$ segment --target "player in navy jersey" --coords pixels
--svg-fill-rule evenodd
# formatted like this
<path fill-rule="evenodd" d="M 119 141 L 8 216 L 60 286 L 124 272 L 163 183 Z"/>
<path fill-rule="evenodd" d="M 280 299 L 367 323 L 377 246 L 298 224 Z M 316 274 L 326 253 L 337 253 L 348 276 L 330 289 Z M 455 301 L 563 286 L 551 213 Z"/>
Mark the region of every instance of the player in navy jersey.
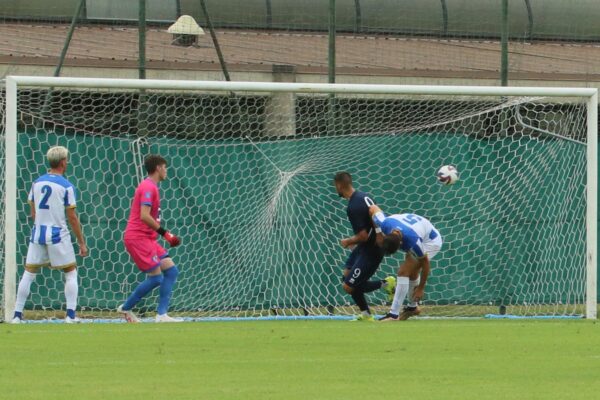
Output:
<path fill-rule="evenodd" d="M 387 217 L 378 206 L 372 205 L 369 211 L 377 230 L 377 243 L 383 250 L 385 254 L 393 254 L 399 249 L 406 253 L 405 259 L 399 268 L 397 275 L 397 283 L 393 302 L 389 313 L 380 320 L 384 321 L 406 320 L 414 315 L 421 314 L 417 303 L 423 298 L 425 285 L 430 272 L 430 261 L 441 249 L 443 241 L 439 231 L 425 218 L 415 214 L 395 214 Z M 409 304 L 400 315 L 400 309 L 407 295 L 409 299 Z"/>
<path fill-rule="evenodd" d="M 350 294 L 361 312 L 357 320 L 373 320 L 369 307 L 364 294 L 383 288 L 391 299 L 395 285 L 395 277 L 388 277 L 384 280 L 369 280 L 378 268 L 383 258 L 383 251 L 376 243 L 376 236 L 369 212 L 369 207 L 375 204 L 371 197 L 367 193 L 354 190 L 351 175 L 347 172 L 338 172 L 334 178 L 334 185 L 339 196 L 348 200 L 347 215 L 355 235 L 340 240 L 341 247 L 353 249 L 346 262 L 344 272 L 343 289 Z"/>
<path fill-rule="evenodd" d="M 24 308 L 26 300 L 30 293 L 30 289 L 41 267 L 47 267 L 62 270 L 65 280 L 64 291 L 65 291 L 67 314 L 65 318 L 65 323 L 77 323 L 81 321 L 76 315 L 78 291 L 78 284 L 75 254 L 69 230 L 69 224 L 75 235 L 79 246 L 79 255 L 84 258 L 88 253 L 87 248 L 76 211 L 76 196 L 74 186 L 64 177 L 68 164 L 69 150 L 62 146 L 55 146 L 48 150 L 47 157 L 50 168 L 49 172 L 36 179 L 33 184 L 28 196 L 33 223 L 25 265 L 25 270 L 18 286 L 14 315 L 11 322 L 17 324 L 22 322 Z"/>

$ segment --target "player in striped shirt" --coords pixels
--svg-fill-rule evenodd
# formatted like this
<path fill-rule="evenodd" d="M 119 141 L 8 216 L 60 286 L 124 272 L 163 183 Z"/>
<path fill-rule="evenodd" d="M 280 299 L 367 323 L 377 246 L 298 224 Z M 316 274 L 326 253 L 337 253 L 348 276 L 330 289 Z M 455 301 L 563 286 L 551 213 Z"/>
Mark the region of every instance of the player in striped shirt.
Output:
<path fill-rule="evenodd" d="M 417 303 L 423 298 L 425 285 L 430 272 L 430 261 L 442 248 L 443 240 L 438 230 L 425 218 L 415 214 L 395 214 L 387 217 L 378 206 L 372 205 L 369 209 L 377 234 L 377 243 L 382 247 L 385 254 L 393 254 L 399 249 L 406 253 L 404 262 L 400 265 L 397 275 L 397 280 L 393 303 L 390 312 L 380 320 L 384 321 L 405 320 L 414 315 L 421 314 Z M 409 299 L 409 304 L 400 315 L 400 309 L 407 295 Z"/>
<path fill-rule="evenodd" d="M 68 225 L 70 225 L 77 239 L 79 246 L 79 256 L 86 257 L 88 252 L 76 211 L 76 194 L 74 186 L 63 176 L 66 171 L 68 163 L 68 150 L 60 145 L 48 149 L 47 156 L 50 167 L 50 171 L 36 179 L 33 184 L 28 196 L 32 218 L 34 223 L 30 237 L 24 273 L 19 283 L 13 319 L 12 323 L 22 323 L 24 305 L 30 292 L 30 287 L 41 267 L 49 266 L 63 271 L 65 278 L 65 291 L 67 311 L 65 322 L 70 323 L 80 322 L 75 313 L 77 304 L 78 288 L 76 261 Z"/>

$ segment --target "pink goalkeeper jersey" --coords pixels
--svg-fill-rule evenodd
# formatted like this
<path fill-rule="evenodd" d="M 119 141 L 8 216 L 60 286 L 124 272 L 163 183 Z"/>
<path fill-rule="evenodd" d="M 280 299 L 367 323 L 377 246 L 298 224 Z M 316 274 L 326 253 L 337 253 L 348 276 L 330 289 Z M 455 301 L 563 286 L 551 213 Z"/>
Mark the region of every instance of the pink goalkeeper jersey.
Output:
<path fill-rule="evenodd" d="M 125 232 L 125 236 L 131 238 L 143 238 L 156 239 L 158 234 L 147 225 L 140 219 L 142 205 L 146 205 L 151 207 L 150 215 L 156 220 L 160 222 L 159 218 L 160 206 L 159 188 L 150 178 L 146 178 L 140 183 L 135 192 L 132 204 L 129 218 Z"/>

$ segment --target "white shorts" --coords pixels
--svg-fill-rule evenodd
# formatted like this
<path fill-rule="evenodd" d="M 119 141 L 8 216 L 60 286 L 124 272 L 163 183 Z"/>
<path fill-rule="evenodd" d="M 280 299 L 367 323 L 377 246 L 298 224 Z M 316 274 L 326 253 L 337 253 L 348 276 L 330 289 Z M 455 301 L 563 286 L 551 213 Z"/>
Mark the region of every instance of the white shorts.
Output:
<path fill-rule="evenodd" d="M 48 266 L 53 268 L 62 269 L 74 266 L 76 266 L 76 260 L 73 246 L 70 240 L 65 240 L 55 244 L 44 245 L 36 243 L 29 243 L 28 251 L 26 261 L 26 266 L 33 268 Z"/>
<path fill-rule="evenodd" d="M 430 260 L 438 254 L 441 250 L 443 242 L 442 237 L 439 235 L 434 239 L 423 243 L 423 249 L 424 251 L 427 255 Z"/>

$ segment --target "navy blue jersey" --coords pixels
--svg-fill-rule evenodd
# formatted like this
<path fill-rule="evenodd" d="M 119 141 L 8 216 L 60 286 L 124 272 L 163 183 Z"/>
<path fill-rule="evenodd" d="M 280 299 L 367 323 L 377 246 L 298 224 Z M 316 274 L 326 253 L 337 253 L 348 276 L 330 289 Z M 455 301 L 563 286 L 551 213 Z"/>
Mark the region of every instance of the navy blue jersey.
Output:
<path fill-rule="evenodd" d="M 347 209 L 347 215 L 352 227 L 354 234 L 356 234 L 365 229 L 369 234 L 369 239 L 367 243 L 370 244 L 374 243 L 375 237 L 375 233 L 373 229 L 373 224 L 369 214 L 369 207 L 375 204 L 371 197 L 366 192 L 355 191 L 350 197 Z"/>

